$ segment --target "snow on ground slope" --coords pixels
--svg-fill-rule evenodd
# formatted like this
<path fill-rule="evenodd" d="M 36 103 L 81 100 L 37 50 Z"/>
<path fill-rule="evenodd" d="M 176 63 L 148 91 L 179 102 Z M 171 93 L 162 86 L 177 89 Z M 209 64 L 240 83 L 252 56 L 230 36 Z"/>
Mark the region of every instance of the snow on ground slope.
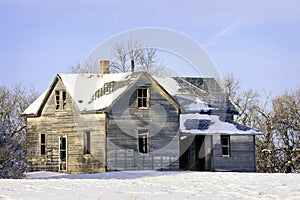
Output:
<path fill-rule="evenodd" d="M 226 173 L 194 172 L 165 172 L 143 171 L 134 171 L 132 172 L 116 172 L 88 175 L 67 175 L 49 172 L 43 172 L 27 174 L 27 179 L 17 180 L 0 180 L 0 199 L 176 199 L 180 200 L 185 199 L 278 199 L 300 199 L 300 174 L 269 174 L 247 173 Z"/>

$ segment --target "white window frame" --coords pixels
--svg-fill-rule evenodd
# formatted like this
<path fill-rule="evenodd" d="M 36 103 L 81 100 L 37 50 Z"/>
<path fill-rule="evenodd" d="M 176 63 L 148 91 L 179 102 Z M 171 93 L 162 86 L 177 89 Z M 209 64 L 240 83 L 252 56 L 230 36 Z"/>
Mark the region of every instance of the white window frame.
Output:
<path fill-rule="evenodd" d="M 68 143 L 67 136 L 60 136 L 58 137 L 59 145 L 59 171 L 67 171 L 68 165 Z M 61 164 L 62 164 L 60 156 L 61 150 L 60 138 L 65 138 L 66 140 L 66 147 L 65 151 L 66 155 L 66 161 L 62 163 L 65 163 L 65 169 L 61 169 Z"/>
<path fill-rule="evenodd" d="M 137 87 L 136 96 L 137 94 L 136 99 L 136 105 L 137 109 L 146 109 L 150 108 L 150 86 L 139 86 L 141 87 Z M 142 96 L 139 96 L 139 90 L 145 90 L 143 89 L 147 90 L 146 95 L 147 95 L 146 97 Z M 146 99 L 146 105 L 143 105 L 143 98 L 144 99 Z M 139 105 L 139 99 L 141 99 L 142 103 L 141 103 L 142 105 Z"/>
<path fill-rule="evenodd" d="M 220 140 L 221 151 L 221 155 L 224 157 L 229 157 L 231 156 L 231 152 L 230 145 L 231 147 L 230 142 L 230 135 L 221 135 Z M 228 154 L 223 154 L 226 152 L 223 152 L 223 148 L 227 148 L 227 150 Z M 227 144 L 223 144 L 223 139 L 226 140 L 227 140 Z"/>

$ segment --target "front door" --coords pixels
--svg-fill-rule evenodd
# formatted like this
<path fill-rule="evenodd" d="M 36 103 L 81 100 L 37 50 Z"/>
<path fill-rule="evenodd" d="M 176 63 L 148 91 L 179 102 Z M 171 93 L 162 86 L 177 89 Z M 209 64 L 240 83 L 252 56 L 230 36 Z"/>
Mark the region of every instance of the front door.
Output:
<path fill-rule="evenodd" d="M 205 170 L 205 141 L 204 143 L 205 136 L 203 135 L 195 135 L 191 136 L 186 136 L 182 137 L 180 146 L 181 150 L 180 164 L 180 168 L 184 170 L 203 171 Z"/>
<path fill-rule="evenodd" d="M 204 171 L 205 169 L 205 145 L 204 140 L 205 136 L 200 135 L 196 135 L 194 140 L 195 150 L 195 170 L 200 171 Z"/>
<path fill-rule="evenodd" d="M 66 136 L 60 136 L 59 139 L 59 153 L 60 157 L 59 162 L 59 169 L 60 171 L 64 171 L 67 170 L 67 140 Z"/>

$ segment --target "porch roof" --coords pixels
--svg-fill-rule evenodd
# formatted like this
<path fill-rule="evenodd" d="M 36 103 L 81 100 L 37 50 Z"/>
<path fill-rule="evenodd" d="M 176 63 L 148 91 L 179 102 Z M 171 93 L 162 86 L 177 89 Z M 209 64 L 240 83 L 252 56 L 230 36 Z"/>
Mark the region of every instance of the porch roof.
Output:
<path fill-rule="evenodd" d="M 240 124 L 232 120 L 226 119 L 223 116 L 213 115 L 195 113 L 191 113 L 189 114 L 181 114 L 180 117 L 180 131 L 183 133 L 195 134 L 204 135 L 218 134 L 239 135 L 261 135 L 262 133 L 257 130 L 251 128 Z"/>

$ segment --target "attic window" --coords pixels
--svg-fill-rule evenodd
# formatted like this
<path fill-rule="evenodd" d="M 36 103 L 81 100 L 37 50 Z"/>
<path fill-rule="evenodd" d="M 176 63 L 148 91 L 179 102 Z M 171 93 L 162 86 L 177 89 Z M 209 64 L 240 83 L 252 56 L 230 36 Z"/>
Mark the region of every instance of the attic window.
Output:
<path fill-rule="evenodd" d="M 65 109 L 66 107 L 66 91 L 58 90 L 56 91 L 55 92 L 55 104 L 56 110 L 58 110 Z"/>
<path fill-rule="evenodd" d="M 222 156 L 230 156 L 230 136 L 228 135 L 222 135 L 221 138 L 221 144 Z"/>
<path fill-rule="evenodd" d="M 150 87 L 146 86 L 142 86 L 144 87 L 139 87 L 137 90 L 137 108 L 149 108 L 150 106 Z"/>

